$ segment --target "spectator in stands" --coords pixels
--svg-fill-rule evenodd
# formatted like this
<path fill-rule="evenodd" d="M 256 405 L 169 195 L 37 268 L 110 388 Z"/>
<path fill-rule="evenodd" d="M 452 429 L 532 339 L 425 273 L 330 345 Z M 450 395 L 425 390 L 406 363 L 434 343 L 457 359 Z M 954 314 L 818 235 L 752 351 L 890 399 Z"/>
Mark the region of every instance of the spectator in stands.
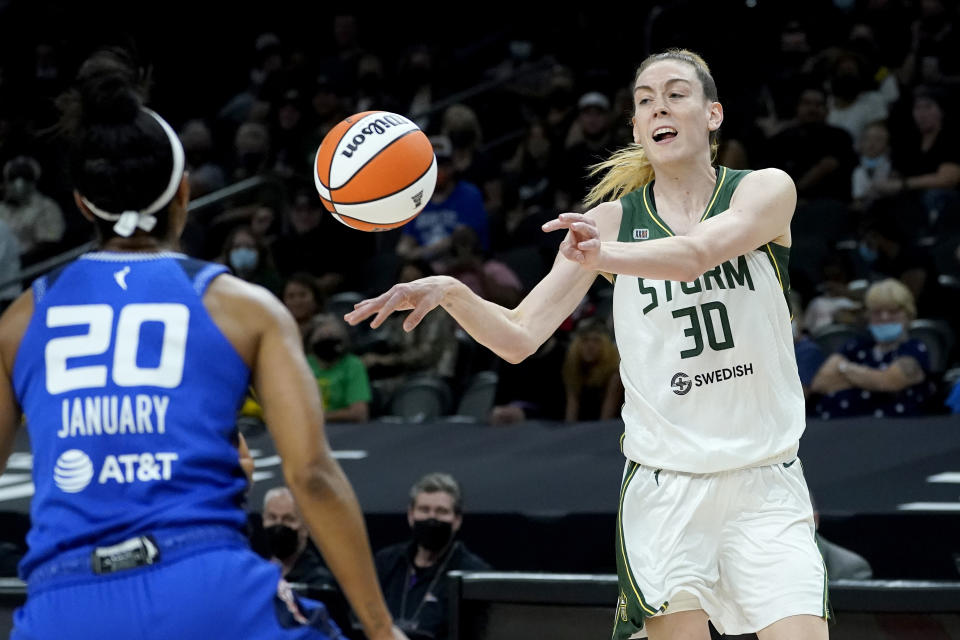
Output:
<path fill-rule="evenodd" d="M 804 397 L 809 399 L 811 391 L 811 384 L 816 374 L 825 361 L 825 356 L 819 345 L 811 338 L 804 328 L 803 320 L 805 316 L 802 312 L 799 295 L 792 291 L 790 303 L 793 314 L 792 324 L 795 353 L 800 381 L 803 389 Z"/>
<path fill-rule="evenodd" d="M 369 417 L 369 407 L 372 395 L 366 369 L 360 358 L 350 352 L 350 342 L 346 325 L 342 319 L 329 314 L 321 314 L 314 319 L 307 338 L 307 359 L 315 377 L 321 393 L 325 419 L 329 422 L 366 422 Z"/>
<path fill-rule="evenodd" d="M 452 167 L 459 179 L 471 183 L 484 190 L 485 184 L 495 178 L 495 172 L 484 153 L 480 151 L 483 140 L 482 130 L 476 111 L 462 104 L 454 104 L 444 110 L 441 133 L 450 140 L 452 149 Z"/>
<path fill-rule="evenodd" d="M 315 278 L 310 274 L 303 272 L 298 272 L 290 276 L 285 283 L 282 294 L 282 301 L 299 325 L 301 334 L 305 338 L 308 329 L 314 316 L 322 310 L 321 302 L 322 298 Z"/>
<path fill-rule="evenodd" d="M 819 329 L 834 323 L 845 323 L 852 324 L 858 321 L 861 305 L 851 297 L 848 285 L 850 279 L 848 266 L 841 260 L 833 258 L 823 267 L 824 279 L 817 287 L 818 295 L 811 300 L 803 314 L 801 325 L 803 330 L 815 334 Z M 800 308 L 795 308 L 796 313 Z"/>
<path fill-rule="evenodd" d="M 852 177 L 852 194 L 855 204 L 862 209 L 868 207 L 872 201 L 881 195 L 881 185 L 890 177 L 892 169 L 890 153 L 890 134 L 885 121 L 877 121 L 867 125 L 863 130 L 858 146 L 860 157 L 858 166 L 854 169 Z"/>
<path fill-rule="evenodd" d="M 479 296 L 507 308 L 512 308 L 517 305 L 522 297 L 523 286 L 516 274 L 505 263 L 492 259 L 484 259 L 476 232 L 466 225 L 460 225 L 451 233 L 449 257 L 443 261 L 441 270 L 444 274 L 453 276 L 465 284 Z"/>
<path fill-rule="evenodd" d="M 820 513 L 811 493 L 811 501 L 813 508 L 814 523 L 817 530 L 817 543 L 830 580 L 870 580 L 873 576 L 873 571 L 868 561 L 862 556 L 853 551 L 836 544 L 824 538 L 819 532 Z"/>
<path fill-rule="evenodd" d="M 358 88 L 354 112 L 361 112 L 376 109 L 381 109 L 389 111 L 399 111 L 399 106 L 394 98 L 387 93 L 382 60 L 374 54 L 368 53 L 360 57 L 357 64 L 357 84 Z"/>
<path fill-rule="evenodd" d="M 234 140 L 235 157 L 233 166 L 232 179 L 237 181 L 256 176 L 263 173 L 268 169 L 271 155 L 271 141 L 269 132 L 266 126 L 258 122 L 244 122 L 237 130 Z"/>
<path fill-rule="evenodd" d="M 563 379 L 566 392 L 565 420 L 569 422 L 613 419 L 618 416 L 622 405 L 624 392 L 619 373 L 619 355 L 603 321 L 588 319 L 580 323 L 568 348 L 563 365 Z"/>
<path fill-rule="evenodd" d="M 274 33 L 263 33 L 257 36 L 254 46 L 255 51 L 254 60 L 249 72 L 248 86 L 229 100 L 220 111 L 217 118 L 231 134 L 241 125 L 248 120 L 255 105 L 260 98 L 264 89 L 282 69 L 284 63 L 281 42 Z"/>
<path fill-rule="evenodd" d="M 535 353 L 517 364 L 500 363 L 494 405 L 489 421 L 494 425 L 516 424 L 528 420 L 564 420 L 566 407 L 564 382 L 562 374 L 565 349 L 555 333 L 543 343 Z"/>
<path fill-rule="evenodd" d="M 595 90 L 582 95 L 577 103 L 579 114 L 568 136 L 560 170 L 561 178 L 558 188 L 566 194 L 565 205 L 575 207 L 585 196 L 596 180 L 587 177 L 591 167 L 610 155 L 611 151 L 615 144 L 612 133 L 612 116 L 610 99 L 605 95 Z"/>
<path fill-rule="evenodd" d="M 427 113 L 433 104 L 440 95 L 437 91 L 432 53 L 429 46 L 425 44 L 420 44 L 413 46 L 401 63 L 399 71 L 399 100 L 404 112 L 424 131 L 430 130 L 431 120 L 431 115 Z"/>
<path fill-rule="evenodd" d="M 258 240 L 267 247 L 271 247 L 277 238 L 280 226 L 278 217 L 273 207 L 262 204 L 255 207 L 251 215 L 249 224 L 251 231 Z"/>
<path fill-rule="evenodd" d="M 936 222 L 930 218 L 933 212 L 945 218 L 955 217 L 960 211 L 960 197 L 955 190 L 960 183 L 960 141 L 950 122 L 944 120 L 944 94 L 938 89 L 930 87 L 918 87 L 914 93 L 912 114 L 915 129 L 894 149 L 893 158 L 894 173 L 888 179 L 877 184 L 875 189 L 879 194 L 896 198 L 889 205 L 889 209 L 903 215 L 903 210 L 908 208 L 915 212 L 906 216 L 913 228 L 928 228 Z M 949 219 L 954 228 L 960 227 L 955 220 Z"/>
<path fill-rule="evenodd" d="M 431 140 L 437 160 L 437 178 L 435 190 L 430 201 L 416 218 L 402 227 L 402 235 L 397 246 L 397 254 L 406 259 L 422 259 L 433 260 L 444 256 L 450 251 L 450 236 L 458 225 L 467 225 L 477 233 L 483 251 L 489 250 L 489 226 L 482 194 L 477 186 L 459 179 L 453 165 L 453 145 L 446 136 L 433 136 Z"/>
<path fill-rule="evenodd" d="M 463 508 L 460 487 L 453 477 L 444 473 L 430 473 L 418 480 L 410 490 L 410 500 L 407 511 L 407 521 L 412 531 L 412 540 L 384 548 L 376 553 L 375 560 L 380 585 L 396 625 L 406 632 L 411 640 L 425 639 L 444 640 L 449 636 L 449 595 L 446 573 L 453 570 L 479 571 L 490 570 L 490 565 L 472 552 L 457 537 L 463 522 Z"/>
<path fill-rule="evenodd" d="M 859 143 L 863 130 L 869 123 L 886 120 L 888 113 L 887 101 L 880 92 L 871 87 L 865 75 L 864 61 L 851 52 L 844 52 L 834 61 L 832 73 L 829 82 L 831 92 L 826 123 L 844 129 L 851 136 L 855 145 Z"/>
<path fill-rule="evenodd" d="M 186 167 L 191 189 L 191 198 L 196 198 L 220 189 L 226 185 L 226 175 L 222 167 L 215 162 L 213 157 L 214 151 L 212 133 L 203 120 L 195 119 L 187 122 L 181 130 L 179 135 L 186 157 Z"/>
<path fill-rule="evenodd" d="M 822 394 L 814 411 L 823 419 L 860 415 L 889 416 L 915 416 L 924 414 L 925 402 L 931 393 L 929 380 L 930 364 L 927 348 L 921 341 L 910 338 L 907 330 L 911 320 L 916 317 L 916 309 L 912 295 L 907 287 L 895 279 L 887 279 L 872 285 L 867 291 L 865 303 L 871 337 L 852 341 L 827 359 L 814 378 L 811 387 L 813 391 Z"/>
<path fill-rule="evenodd" d="M 447 314 L 430 314 L 411 331 L 405 331 L 402 325 L 404 317 L 392 316 L 374 332 L 372 349 L 362 355 L 362 360 L 368 371 L 370 377 L 385 396 L 389 396 L 406 377 L 417 374 L 434 376 L 450 382 L 456 370 L 458 350 L 454 321 Z M 397 282 L 407 282 L 435 274 L 426 261 L 408 261 L 401 265 L 397 277 Z"/>
<path fill-rule="evenodd" d="M 226 239 L 218 261 L 229 266 L 235 275 L 249 282 L 265 287 L 277 296 L 281 293 L 282 281 L 274 266 L 270 250 L 259 241 L 248 226 L 239 226 L 232 230 Z"/>
<path fill-rule="evenodd" d="M 770 165 L 784 170 L 795 180 L 799 198 L 829 198 L 845 202 L 850 200 L 851 190 L 851 174 L 856 161 L 851 138 L 847 132 L 827 123 L 826 95 L 820 86 L 810 85 L 800 91 L 794 123 L 770 139 L 768 146 L 769 161 Z"/>
<path fill-rule="evenodd" d="M 19 246 L 14 231 L 0 218 L 0 283 L 9 281 L 18 276 L 21 267 Z M 13 282 L 0 290 L 0 313 L 21 293 L 21 283 Z"/>
<path fill-rule="evenodd" d="M 264 496 L 262 519 L 266 543 L 270 559 L 282 568 L 282 577 L 289 582 L 306 584 L 312 586 L 330 586 L 335 584 L 332 574 L 326 567 L 321 557 L 309 540 L 309 533 L 292 495 L 288 488 L 281 486 L 270 489 Z"/>
<path fill-rule="evenodd" d="M 32 157 L 18 156 L 6 163 L 3 170 L 4 186 L 4 197 L 0 205 L 0 219 L 8 225 L 16 235 L 20 252 L 21 260 L 24 264 L 30 264 L 48 245 L 60 242 L 64 235 L 65 223 L 60 207 L 55 201 L 38 191 L 37 184 L 41 175 L 40 165 Z"/>
<path fill-rule="evenodd" d="M 271 136 L 274 155 L 272 162 L 272 171 L 285 179 L 295 175 L 307 175 L 317 148 L 311 146 L 308 134 L 307 122 L 304 116 L 305 106 L 303 97 L 297 88 L 288 88 L 282 95 L 275 106 Z"/>

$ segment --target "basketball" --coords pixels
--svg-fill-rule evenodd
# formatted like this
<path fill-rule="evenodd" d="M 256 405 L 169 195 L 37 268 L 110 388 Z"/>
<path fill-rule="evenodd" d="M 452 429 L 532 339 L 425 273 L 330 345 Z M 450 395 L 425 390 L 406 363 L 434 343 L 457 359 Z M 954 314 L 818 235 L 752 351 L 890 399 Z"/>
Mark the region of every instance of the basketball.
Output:
<path fill-rule="evenodd" d="M 385 111 L 367 111 L 350 116 L 338 124 L 326 135 L 317 152 L 314 175 L 316 187 L 324 205 L 337 220 L 352 228 L 365 231 L 383 231 L 399 227 L 416 217 L 431 198 L 436 184 L 437 164 L 430 141 L 414 122 L 403 116 Z"/>

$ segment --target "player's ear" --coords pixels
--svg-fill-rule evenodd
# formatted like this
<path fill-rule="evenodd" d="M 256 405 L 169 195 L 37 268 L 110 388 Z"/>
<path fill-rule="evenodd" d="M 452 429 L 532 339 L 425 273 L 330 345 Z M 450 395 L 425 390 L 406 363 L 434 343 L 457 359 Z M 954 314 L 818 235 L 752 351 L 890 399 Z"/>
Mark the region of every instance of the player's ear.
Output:
<path fill-rule="evenodd" d="M 81 198 L 80 194 L 77 190 L 73 190 L 73 195 L 74 201 L 80 211 L 85 218 L 92 222 L 95 220 L 95 216 L 87 207 L 83 202 Z"/>
<path fill-rule="evenodd" d="M 723 121 L 723 108 L 720 102 L 709 102 L 708 121 L 708 129 L 711 131 L 715 131 L 719 129 Z"/>

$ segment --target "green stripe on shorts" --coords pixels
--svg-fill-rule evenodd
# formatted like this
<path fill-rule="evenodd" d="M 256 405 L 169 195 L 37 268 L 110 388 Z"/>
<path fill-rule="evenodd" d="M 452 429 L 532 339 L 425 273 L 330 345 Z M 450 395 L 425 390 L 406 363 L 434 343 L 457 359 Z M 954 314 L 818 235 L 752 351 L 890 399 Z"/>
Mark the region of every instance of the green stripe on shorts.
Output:
<path fill-rule="evenodd" d="M 641 466 L 630 460 L 622 485 L 617 517 L 616 554 L 619 594 L 612 637 L 615 640 L 625 640 L 643 627 L 644 619 L 658 613 L 662 608 L 655 608 L 646 602 L 636 582 L 626 551 L 622 520 L 623 503 L 628 486 Z"/>

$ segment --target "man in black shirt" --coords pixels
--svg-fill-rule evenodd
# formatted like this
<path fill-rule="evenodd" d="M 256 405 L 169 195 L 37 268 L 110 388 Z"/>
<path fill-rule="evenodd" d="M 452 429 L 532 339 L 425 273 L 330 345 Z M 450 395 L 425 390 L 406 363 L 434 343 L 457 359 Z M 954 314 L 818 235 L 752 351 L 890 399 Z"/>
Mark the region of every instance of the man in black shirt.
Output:
<path fill-rule="evenodd" d="M 462 523 L 462 505 L 459 485 L 452 476 L 442 473 L 430 473 L 421 478 L 411 489 L 407 517 L 413 536 L 413 540 L 382 549 L 374 557 L 379 580 L 390 611 L 396 623 L 412 639 L 444 639 L 448 637 L 449 609 L 446 572 L 454 570 L 479 571 L 490 570 L 490 565 L 467 549 L 456 537 Z"/>
<path fill-rule="evenodd" d="M 270 559 L 282 567 L 283 577 L 287 582 L 304 584 L 316 588 L 324 588 L 335 585 L 333 577 L 313 545 L 309 541 L 308 532 L 290 491 L 285 487 L 277 487 L 268 491 L 264 498 L 263 515 L 263 527 Z"/>

